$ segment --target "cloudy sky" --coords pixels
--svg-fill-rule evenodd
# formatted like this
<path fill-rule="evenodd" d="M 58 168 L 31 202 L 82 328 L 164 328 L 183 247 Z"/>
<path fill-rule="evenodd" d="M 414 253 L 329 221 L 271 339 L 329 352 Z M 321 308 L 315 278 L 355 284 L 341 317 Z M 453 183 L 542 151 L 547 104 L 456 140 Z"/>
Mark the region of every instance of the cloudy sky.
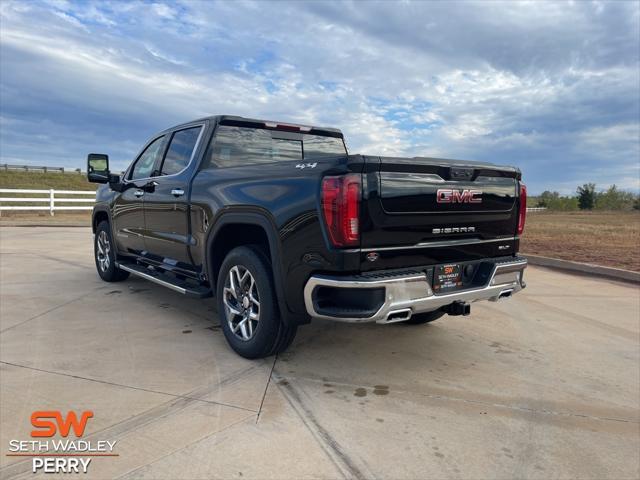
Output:
<path fill-rule="evenodd" d="M 216 1 L 128 2 L 1 1 L 0 13 L 0 162 L 44 164 L 77 168 L 83 166 L 87 152 L 109 153 L 115 167 L 125 168 L 147 137 L 173 124 L 211 114 L 224 113 L 342 128 L 351 153 L 436 156 L 492 161 L 520 166 L 533 194 L 549 188 L 570 194 L 580 182 L 594 181 L 601 187 L 613 183 L 632 190 L 640 189 L 640 3 L 636 1 L 514 2 L 281 2 L 220 2 Z"/>

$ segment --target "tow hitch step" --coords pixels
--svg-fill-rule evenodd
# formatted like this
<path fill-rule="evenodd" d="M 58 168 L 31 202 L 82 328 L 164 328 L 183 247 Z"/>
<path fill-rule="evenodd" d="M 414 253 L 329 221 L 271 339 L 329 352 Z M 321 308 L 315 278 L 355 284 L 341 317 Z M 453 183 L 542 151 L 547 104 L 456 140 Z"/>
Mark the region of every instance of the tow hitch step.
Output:
<path fill-rule="evenodd" d="M 130 273 L 188 296 L 198 298 L 212 297 L 211 289 L 204 286 L 199 286 L 177 278 L 171 275 L 157 271 L 141 265 L 130 263 L 118 263 L 117 267 Z"/>

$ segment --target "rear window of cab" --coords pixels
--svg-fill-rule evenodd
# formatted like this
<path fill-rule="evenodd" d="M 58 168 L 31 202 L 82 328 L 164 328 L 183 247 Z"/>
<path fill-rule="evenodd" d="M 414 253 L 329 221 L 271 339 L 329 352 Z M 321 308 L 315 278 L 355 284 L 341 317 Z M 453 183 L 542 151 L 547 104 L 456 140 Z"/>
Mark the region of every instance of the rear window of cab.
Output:
<path fill-rule="evenodd" d="M 347 154 L 343 139 L 336 137 L 253 128 L 224 125 L 219 125 L 213 138 L 208 153 L 207 164 L 222 167 L 227 167 L 287 161 L 297 161 L 319 159 L 325 157 L 338 156 Z"/>

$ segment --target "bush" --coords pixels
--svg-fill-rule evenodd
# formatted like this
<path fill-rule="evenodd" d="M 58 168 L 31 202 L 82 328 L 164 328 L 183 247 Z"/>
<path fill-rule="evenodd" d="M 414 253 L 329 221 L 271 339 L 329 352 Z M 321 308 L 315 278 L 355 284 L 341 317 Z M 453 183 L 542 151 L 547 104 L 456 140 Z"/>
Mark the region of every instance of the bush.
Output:
<path fill-rule="evenodd" d="M 550 210 L 557 211 L 573 211 L 578 210 L 578 199 L 575 197 L 570 197 L 562 196 L 557 192 L 544 191 L 538 198 L 537 207 L 544 207 Z"/>
<path fill-rule="evenodd" d="M 629 192 L 618 190 L 615 184 L 604 192 L 597 194 L 595 202 L 595 208 L 598 210 L 630 210 L 634 208 L 634 203 L 637 204 L 638 198 L 633 194 Z"/>
<path fill-rule="evenodd" d="M 596 185 L 593 183 L 589 183 L 578 187 L 577 189 L 578 199 L 578 205 L 581 210 L 592 210 L 595 205 L 596 194 L 595 189 Z"/>

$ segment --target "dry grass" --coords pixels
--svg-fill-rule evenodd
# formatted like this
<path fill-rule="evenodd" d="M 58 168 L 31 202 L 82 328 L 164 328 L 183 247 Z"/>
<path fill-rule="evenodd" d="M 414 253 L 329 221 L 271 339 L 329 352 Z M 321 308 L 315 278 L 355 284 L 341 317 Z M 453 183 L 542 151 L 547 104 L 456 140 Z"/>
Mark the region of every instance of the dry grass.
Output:
<path fill-rule="evenodd" d="M 524 254 L 528 253 L 569 260 L 640 271 L 640 212 L 574 212 L 568 213 L 534 212 L 527 215 L 527 222 L 520 249 Z"/>

